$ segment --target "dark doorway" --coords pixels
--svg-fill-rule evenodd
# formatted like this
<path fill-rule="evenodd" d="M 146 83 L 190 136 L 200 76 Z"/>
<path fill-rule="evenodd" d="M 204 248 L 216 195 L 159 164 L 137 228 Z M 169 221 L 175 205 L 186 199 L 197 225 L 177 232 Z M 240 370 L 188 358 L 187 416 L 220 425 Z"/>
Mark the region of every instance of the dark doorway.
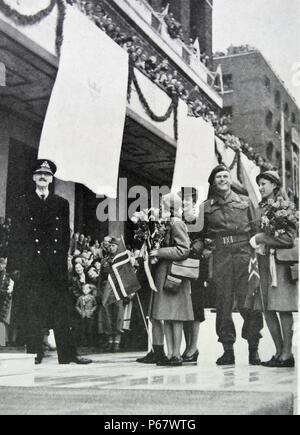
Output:
<path fill-rule="evenodd" d="M 7 190 L 6 203 L 7 217 L 13 216 L 12 215 L 16 198 L 33 190 L 34 186 L 32 179 L 32 169 L 37 157 L 37 150 L 25 144 L 14 139 L 11 139 L 9 149 L 8 171 L 7 182 Z"/>
<path fill-rule="evenodd" d="M 105 236 L 107 236 L 109 232 L 109 227 L 108 222 L 99 222 L 96 214 L 98 205 L 104 199 L 99 199 L 94 193 L 84 186 L 80 184 L 76 184 L 75 217 L 75 230 L 87 236 L 91 236 L 93 240 L 98 240 L 101 242 Z"/>

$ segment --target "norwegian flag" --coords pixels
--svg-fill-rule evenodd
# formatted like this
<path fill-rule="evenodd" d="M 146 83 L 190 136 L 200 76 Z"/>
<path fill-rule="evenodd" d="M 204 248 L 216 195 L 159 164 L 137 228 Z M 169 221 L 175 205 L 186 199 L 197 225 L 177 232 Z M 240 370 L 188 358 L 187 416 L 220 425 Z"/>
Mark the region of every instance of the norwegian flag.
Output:
<path fill-rule="evenodd" d="M 140 290 L 141 288 L 140 284 L 137 278 L 133 267 L 130 260 L 130 255 L 125 246 L 124 240 L 122 239 L 119 245 L 119 248 L 112 262 L 110 274 L 109 274 L 107 283 L 104 289 L 102 302 L 104 306 L 110 305 L 124 299 Z"/>
<path fill-rule="evenodd" d="M 255 309 L 261 304 L 264 312 L 264 304 L 262 295 L 261 290 L 260 280 L 260 276 L 257 257 L 255 252 L 253 251 L 252 255 L 250 259 L 248 270 L 249 274 L 248 283 L 248 293 L 245 304 L 246 308 Z"/>

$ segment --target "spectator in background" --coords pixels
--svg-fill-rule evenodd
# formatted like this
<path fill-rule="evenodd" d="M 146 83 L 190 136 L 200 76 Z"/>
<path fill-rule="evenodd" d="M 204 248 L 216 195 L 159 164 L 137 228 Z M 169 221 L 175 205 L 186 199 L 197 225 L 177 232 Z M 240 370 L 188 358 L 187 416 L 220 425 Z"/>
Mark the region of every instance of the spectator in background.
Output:
<path fill-rule="evenodd" d="M 101 252 L 100 256 L 101 260 L 109 256 L 110 252 L 110 243 L 112 239 L 110 236 L 106 236 L 103 241 L 101 245 Z"/>
<path fill-rule="evenodd" d="M 90 267 L 87 272 L 87 280 L 89 284 L 97 285 L 98 284 L 99 274 L 94 266 L 90 266 Z"/>
<path fill-rule="evenodd" d="M 94 315 L 97 308 L 97 304 L 95 296 L 91 295 L 95 288 L 92 284 L 85 284 L 82 289 L 83 294 L 78 298 L 76 305 L 76 309 L 79 314 L 80 318 L 80 337 L 81 345 L 93 346 L 94 338 Z"/>
<path fill-rule="evenodd" d="M 69 283 L 69 292 L 74 306 L 79 297 L 82 295 L 82 291 L 83 285 L 85 285 L 87 281 L 86 275 L 83 267 L 81 263 L 77 262 L 74 266 L 74 271 Z"/>
<path fill-rule="evenodd" d="M 84 247 L 85 241 L 85 236 L 84 234 L 80 234 L 77 244 L 76 249 L 77 249 L 81 252 L 82 252 Z"/>
<path fill-rule="evenodd" d="M 100 259 L 101 257 L 101 247 L 99 241 L 100 240 L 95 240 L 94 244 L 91 246 L 90 250 L 92 253 L 94 259 Z"/>
<path fill-rule="evenodd" d="M 73 256 L 74 254 L 74 253 L 78 248 L 78 244 L 80 235 L 79 232 L 75 232 L 72 237 L 71 240 L 70 252 Z"/>
<path fill-rule="evenodd" d="M 6 232 L 5 221 L 4 217 L 0 217 L 0 257 L 5 257 L 6 245 Z"/>

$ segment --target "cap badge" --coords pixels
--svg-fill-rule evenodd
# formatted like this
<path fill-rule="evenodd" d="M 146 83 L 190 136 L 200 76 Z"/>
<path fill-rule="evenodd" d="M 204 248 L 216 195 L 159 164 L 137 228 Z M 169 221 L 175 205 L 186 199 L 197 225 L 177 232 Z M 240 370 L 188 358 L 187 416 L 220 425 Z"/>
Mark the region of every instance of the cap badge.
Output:
<path fill-rule="evenodd" d="M 49 163 L 46 161 L 45 160 L 41 166 L 43 168 L 45 168 L 51 170 Z"/>

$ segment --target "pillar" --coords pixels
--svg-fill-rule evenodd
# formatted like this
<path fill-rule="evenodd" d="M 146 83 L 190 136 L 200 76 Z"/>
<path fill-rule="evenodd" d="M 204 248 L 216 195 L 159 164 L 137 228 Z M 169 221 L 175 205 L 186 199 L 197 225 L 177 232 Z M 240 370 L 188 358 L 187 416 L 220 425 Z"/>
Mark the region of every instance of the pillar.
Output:
<path fill-rule="evenodd" d="M 199 38 L 201 50 L 202 54 L 205 51 L 209 56 L 212 60 L 212 30 L 213 8 L 213 0 L 191 0 L 191 35 L 193 39 Z"/>

